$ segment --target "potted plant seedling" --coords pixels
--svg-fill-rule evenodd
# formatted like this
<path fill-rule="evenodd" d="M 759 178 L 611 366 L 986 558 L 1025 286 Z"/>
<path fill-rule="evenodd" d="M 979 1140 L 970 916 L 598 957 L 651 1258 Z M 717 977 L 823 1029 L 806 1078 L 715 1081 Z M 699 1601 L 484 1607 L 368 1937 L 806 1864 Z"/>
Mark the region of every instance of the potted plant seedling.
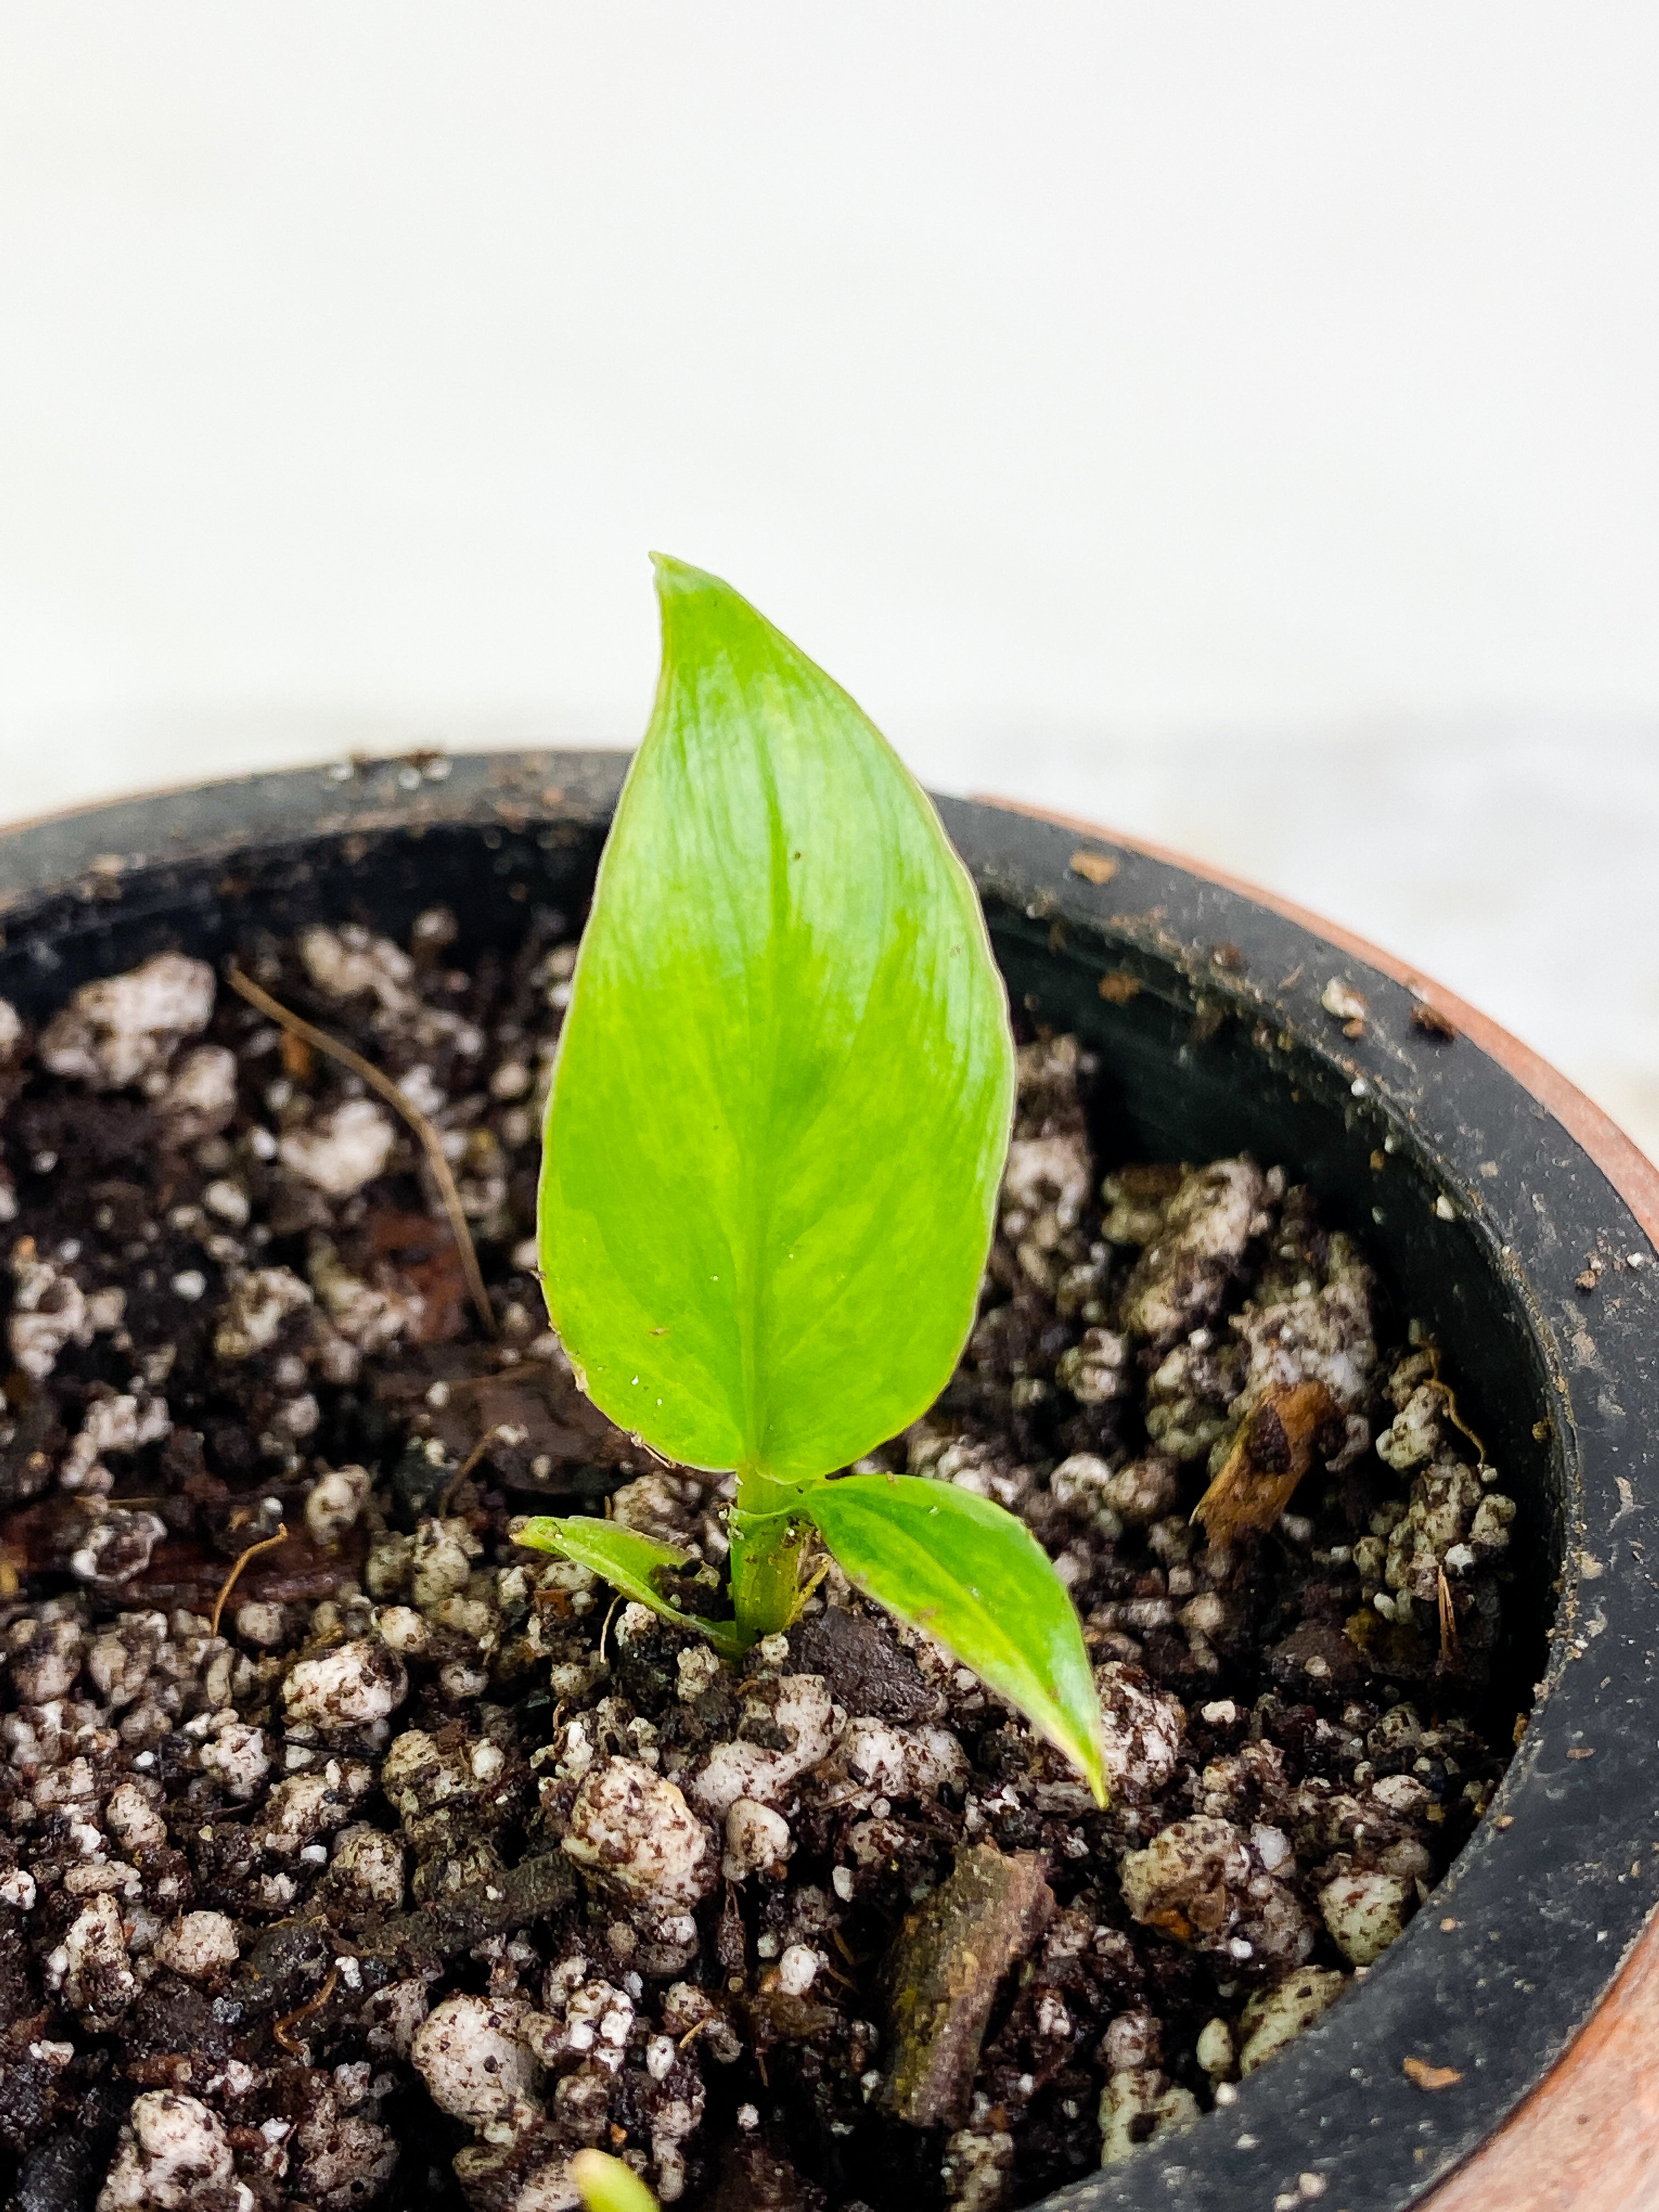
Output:
<path fill-rule="evenodd" d="M 936 1638 L 1018 1708 L 1105 1795 L 1095 1692 L 1079 1618 L 1048 1559 L 1022 1522 L 994 1502 L 947 1484 L 847 1468 L 923 1413 L 950 1376 L 973 1321 L 1007 1146 L 1015 1062 L 1006 1002 L 975 892 L 926 796 L 854 701 L 735 592 L 699 569 L 658 558 L 665 651 L 655 710 L 621 797 L 596 884 L 547 1109 L 538 1227 L 549 1310 L 584 1389 L 611 1418 L 670 1462 L 731 1473 L 729 1620 L 689 1615 L 658 1581 L 693 1564 L 683 1552 L 595 1518 L 532 1518 L 518 1540 L 568 1556 L 731 1655 L 793 1625 L 830 1552 L 855 1586 Z"/>
<path fill-rule="evenodd" d="M 1488 2212 L 1638 2202 L 1651 2148 L 1638 2082 L 1654 2012 L 1651 1681 L 1659 1188 L 1583 1099 L 1472 1012 L 1323 924 L 1120 837 L 920 792 L 850 700 L 726 586 L 663 562 L 664 674 L 643 749 L 356 763 L 124 803 L 0 836 L 0 1316 L 10 1358 L 0 1412 L 0 2192 L 44 2212 L 177 2190 L 329 2203 L 591 2206 L 932 2203 L 1232 2212 L 1249 2207 Z"/>

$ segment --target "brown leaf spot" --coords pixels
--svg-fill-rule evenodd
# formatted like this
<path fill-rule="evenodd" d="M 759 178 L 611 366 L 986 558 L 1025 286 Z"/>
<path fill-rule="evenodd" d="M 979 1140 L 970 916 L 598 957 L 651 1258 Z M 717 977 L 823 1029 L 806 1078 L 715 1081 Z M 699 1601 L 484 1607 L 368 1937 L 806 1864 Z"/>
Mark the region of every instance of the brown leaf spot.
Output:
<path fill-rule="evenodd" d="M 1293 1462 L 1292 1447 L 1279 1412 L 1270 1398 L 1258 1406 L 1247 1425 L 1246 1448 L 1255 1468 L 1260 1473 L 1278 1475 L 1288 1472 Z"/>

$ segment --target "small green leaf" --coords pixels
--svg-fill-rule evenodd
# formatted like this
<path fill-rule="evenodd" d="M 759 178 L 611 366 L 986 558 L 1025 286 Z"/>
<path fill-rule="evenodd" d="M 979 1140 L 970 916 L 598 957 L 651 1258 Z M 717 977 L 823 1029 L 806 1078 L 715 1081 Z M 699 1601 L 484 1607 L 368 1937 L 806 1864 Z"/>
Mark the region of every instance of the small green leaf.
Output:
<path fill-rule="evenodd" d="M 744 1646 L 734 1623 L 689 1615 L 665 1598 L 656 1587 L 655 1576 L 664 1569 L 682 1569 L 693 1564 L 690 1553 L 613 1522 L 590 1516 L 534 1516 L 514 1531 L 514 1540 L 521 1546 L 556 1553 L 587 1568 L 627 1597 L 643 1604 L 664 1617 L 701 1633 L 726 1656 L 737 1656 Z"/>
<path fill-rule="evenodd" d="M 901 1617 L 926 1631 L 1005 1697 L 1078 1766 L 1102 1804 L 1107 1798 L 1097 1693 L 1076 1609 L 1048 1557 L 1023 1522 L 990 1501 L 943 1481 L 878 1474 L 848 1477 L 815 1487 L 802 1502 L 842 1567 L 858 1587 Z"/>
<path fill-rule="evenodd" d="M 539 1227 L 550 1315 L 594 1402 L 672 1461 L 802 1480 L 847 1464 L 919 1416 L 946 1382 L 971 1324 L 1011 1120 L 1014 1055 L 1003 990 L 976 896 L 927 798 L 853 700 L 732 590 L 699 570 L 658 559 L 665 654 L 654 714 L 617 805 L 573 982 L 546 1123 Z"/>
<path fill-rule="evenodd" d="M 647 2185 L 622 2160 L 592 2148 L 583 2148 L 571 2161 L 570 2172 L 587 2212 L 659 2212 L 657 2199 Z"/>

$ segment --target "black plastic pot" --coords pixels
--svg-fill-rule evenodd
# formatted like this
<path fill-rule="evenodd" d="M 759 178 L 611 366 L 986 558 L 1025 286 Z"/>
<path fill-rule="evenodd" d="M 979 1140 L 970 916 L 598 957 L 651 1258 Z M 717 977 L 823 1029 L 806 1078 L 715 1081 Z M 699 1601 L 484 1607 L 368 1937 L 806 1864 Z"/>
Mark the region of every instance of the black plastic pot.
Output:
<path fill-rule="evenodd" d="M 1465 1411 L 1527 1515 L 1497 1698 L 1531 1718 L 1497 1803 L 1437 1894 L 1383 1960 L 1294 2046 L 1189 2132 L 1050 2201 L 1051 2205 L 1223 2212 L 1320 2201 L 1328 2212 L 1389 2212 L 1419 2197 L 1480 2144 L 1547 2073 L 1604 1996 L 1659 1895 L 1659 1749 L 1650 1684 L 1659 1635 L 1651 1471 L 1659 1424 L 1655 1249 L 1620 1190 L 1528 1085 L 1468 1035 L 1439 1035 L 1400 980 L 1263 902 L 1132 846 L 986 805 L 945 802 L 944 818 L 980 884 L 1012 994 L 1039 1020 L 1079 1030 L 1103 1055 L 1116 1141 L 1139 1156 L 1204 1158 L 1244 1147 L 1314 1183 L 1328 1218 L 1362 1234 L 1401 1316 L 1419 1316 L 1456 1346 Z M 40 1015 L 79 983 L 171 946 L 216 958 L 260 927 L 284 933 L 312 919 L 358 915 L 396 933 L 434 899 L 453 905 L 468 948 L 513 936 L 532 901 L 579 917 L 625 763 L 619 755 L 553 753 L 369 763 L 251 779 L 88 811 L 0 836 L 0 992 Z M 1357 1035 L 1321 1004 L 1334 978 L 1368 1002 Z"/>

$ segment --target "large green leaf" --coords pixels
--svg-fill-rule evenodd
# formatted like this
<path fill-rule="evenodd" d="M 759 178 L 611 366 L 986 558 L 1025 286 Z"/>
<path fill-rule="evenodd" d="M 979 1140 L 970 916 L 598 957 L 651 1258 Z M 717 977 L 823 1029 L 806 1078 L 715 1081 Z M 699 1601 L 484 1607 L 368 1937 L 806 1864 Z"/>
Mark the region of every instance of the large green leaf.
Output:
<path fill-rule="evenodd" d="M 672 1460 L 800 1480 L 845 1465 L 921 1413 L 946 1381 L 971 1322 L 1012 1110 L 1013 1057 L 1004 996 L 975 895 L 926 796 L 848 696 L 733 591 L 702 572 L 659 558 L 664 659 L 654 714 L 618 804 L 578 963 L 549 1107 L 539 1216 L 547 1294 L 554 1322 L 595 1403 Z"/>
<path fill-rule="evenodd" d="M 1082 1771 L 1102 1803 L 1107 1792 L 1100 1741 L 1099 1704 L 1077 1613 L 1047 1555 L 1024 1523 L 994 1503 L 948 1483 L 918 1478 L 877 1474 L 850 1477 L 813 1487 L 802 1502 L 842 1569 L 858 1587 L 903 1619 L 924 1629 L 1012 1704 Z"/>

